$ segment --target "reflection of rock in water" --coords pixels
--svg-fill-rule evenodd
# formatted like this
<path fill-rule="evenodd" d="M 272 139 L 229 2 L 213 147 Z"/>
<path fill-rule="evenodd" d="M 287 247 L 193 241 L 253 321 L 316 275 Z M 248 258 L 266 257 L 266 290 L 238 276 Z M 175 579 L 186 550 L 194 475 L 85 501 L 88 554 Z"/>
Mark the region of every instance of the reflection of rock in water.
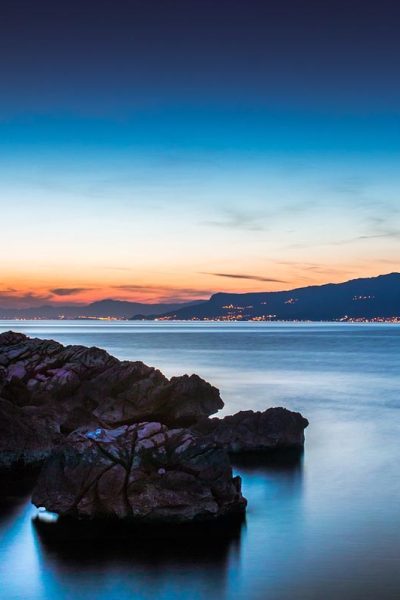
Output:
<path fill-rule="evenodd" d="M 303 447 L 299 449 L 296 448 L 292 449 L 280 449 L 275 451 L 271 450 L 265 453 L 257 452 L 253 452 L 231 455 L 231 462 L 234 468 L 238 468 L 238 471 L 250 474 L 260 472 L 292 473 L 294 475 L 302 472 L 304 451 Z"/>
<path fill-rule="evenodd" d="M 12 471 L 0 471 L 0 523 L 9 519 L 14 514 L 18 512 L 21 507 L 30 497 L 38 475 L 38 469 L 27 470 L 16 469 Z"/>
<path fill-rule="evenodd" d="M 257 453 L 250 453 L 239 455 L 234 455 L 231 457 L 233 470 L 242 477 L 244 494 L 246 494 L 249 487 L 262 486 L 269 490 L 273 488 L 283 497 L 288 501 L 292 503 L 296 502 L 302 494 L 303 472 L 303 457 L 304 453 L 303 449 L 287 449 L 263 454 Z"/>
<path fill-rule="evenodd" d="M 44 522 L 39 518 L 33 519 L 33 527 L 37 535 L 40 559 L 45 569 L 50 568 L 54 577 L 64 577 L 67 573 L 69 579 L 75 579 L 80 586 L 82 579 L 93 581 L 97 574 L 110 573 L 117 568 L 119 582 L 126 580 L 131 585 L 144 583 L 148 588 L 149 582 L 156 590 L 165 585 L 177 585 L 177 579 L 183 578 L 182 585 L 189 584 L 195 589 L 197 585 L 204 589 L 209 589 L 219 596 L 223 597 L 226 582 L 228 561 L 231 566 L 239 557 L 241 533 L 244 521 L 243 517 L 211 524 L 163 526 L 145 526 L 141 527 L 117 521 L 105 521 L 101 524 L 97 521 L 80 522 L 75 520 L 60 519 L 55 523 Z"/>

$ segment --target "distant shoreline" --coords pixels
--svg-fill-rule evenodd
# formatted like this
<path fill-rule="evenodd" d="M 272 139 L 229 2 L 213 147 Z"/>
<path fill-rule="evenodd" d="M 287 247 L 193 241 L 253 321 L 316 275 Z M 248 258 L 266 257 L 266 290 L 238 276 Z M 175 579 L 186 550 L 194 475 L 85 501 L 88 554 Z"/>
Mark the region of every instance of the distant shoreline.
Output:
<path fill-rule="evenodd" d="M 48 318 L 44 317 L 22 318 L 0 318 L 0 321 L 4 321 L 12 323 L 19 322 L 45 321 L 60 322 L 123 322 L 132 323 L 136 322 L 161 323 L 227 323 L 284 323 L 303 324 L 326 323 L 338 324 L 342 323 L 346 324 L 400 324 L 400 316 L 395 316 L 390 318 L 382 317 L 375 317 L 370 319 L 362 318 L 348 318 L 325 320 L 315 320 L 309 319 L 307 320 L 295 319 L 209 319 L 205 318 L 201 319 L 168 319 L 162 318 L 144 319 L 133 319 L 113 317 L 98 317 L 66 318 Z"/>

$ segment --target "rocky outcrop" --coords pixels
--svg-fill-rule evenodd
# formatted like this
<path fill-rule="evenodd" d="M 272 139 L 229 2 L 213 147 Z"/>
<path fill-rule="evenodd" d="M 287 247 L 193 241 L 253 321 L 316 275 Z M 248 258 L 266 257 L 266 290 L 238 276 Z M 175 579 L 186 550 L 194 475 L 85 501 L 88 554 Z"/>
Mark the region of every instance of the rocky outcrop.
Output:
<path fill-rule="evenodd" d="M 62 436 L 80 428 L 111 428 L 146 420 L 156 420 L 168 425 L 190 425 L 222 408 L 223 404 L 218 390 L 196 375 L 175 377 L 168 380 L 161 372 L 138 361 L 120 361 L 101 349 L 78 346 L 64 346 L 52 340 L 31 339 L 20 333 L 7 332 L 0 335 L 0 389 L 2 422 L 1 426 L 0 464 L 6 465 L 16 460 L 29 463 L 47 455 Z"/>
<path fill-rule="evenodd" d="M 71 434 L 63 447 L 58 449 L 47 462 L 39 478 L 33 497 L 34 504 L 63 516 L 85 519 L 102 518 L 132 519 L 139 522 L 182 523 L 214 520 L 220 517 L 243 513 L 246 503 L 241 493 L 241 482 L 239 477 L 232 477 L 232 471 L 227 453 L 218 445 L 197 438 L 185 429 L 177 428 L 171 429 L 158 422 L 146 422 L 109 430 L 100 428 L 90 432 Z"/>
<path fill-rule="evenodd" d="M 284 408 L 270 408 L 263 412 L 241 411 L 232 416 L 227 416 L 223 418 L 204 419 L 190 429 L 193 433 L 207 440 L 220 444 L 231 453 L 252 452 L 267 452 L 272 450 L 302 448 L 304 444 L 304 430 L 310 423 L 299 413 L 290 411 Z"/>
<path fill-rule="evenodd" d="M 91 523 L 98 518 L 107 523 L 115 519 L 142 524 L 211 523 L 222 518 L 243 514 L 247 501 L 242 497 L 240 477 L 233 477 L 228 453 L 259 452 L 270 454 L 272 450 L 303 447 L 304 431 L 309 422 L 300 415 L 282 408 L 272 408 L 262 412 L 245 411 L 220 419 L 207 418 L 224 406 L 219 391 L 196 375 L 167 378 L 159 371 L 140 362 L 120 361 L 101 349 L 62 345 L 52 340 L 31 339 L 22 334 L 7 332 L 0 335 L 0 468 L 41 464 L 46 459 L 33 496 L 33 502 L 63 517 Z"/>

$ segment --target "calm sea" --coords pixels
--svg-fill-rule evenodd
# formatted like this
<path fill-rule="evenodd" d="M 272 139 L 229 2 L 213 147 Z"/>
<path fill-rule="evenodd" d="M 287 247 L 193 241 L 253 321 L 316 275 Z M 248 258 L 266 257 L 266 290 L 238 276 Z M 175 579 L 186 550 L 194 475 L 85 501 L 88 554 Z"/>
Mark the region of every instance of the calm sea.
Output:
<path fill-rule="evenodd" d="M 139 541 L 126 544 L 50 543 L 41 537 L 31 520 L 36 511 L 29 501 L 29 490 L 3 489 L 0 517 L 0 597 L 5 600 L 157 600 L 261 600 L 398 599 L 400 595 L 400 327 L 395 325 L 213 323 L 45 322 L 0 322 L 0 331 L 13 329 L 31 335 L 56 339 L 65 344 L 96 345 L 123 359 L 142 360 L 161 369 L 168 376 L 195 372 L 219 387 L 225 404 L 224 415 L 243 409 L 263 409 L 270 406 L 282 406 L 301 411 L 310 421 L 303 460 L 294 464 L 270 465 L 242 464 L 234 467 L 243 479 L 243 491 L 249 502 L 246 524 L 230 538 L 198 548 L 195 539 L 184 545 Z M 5 500 L 15 494 L 11 504 Z"/>

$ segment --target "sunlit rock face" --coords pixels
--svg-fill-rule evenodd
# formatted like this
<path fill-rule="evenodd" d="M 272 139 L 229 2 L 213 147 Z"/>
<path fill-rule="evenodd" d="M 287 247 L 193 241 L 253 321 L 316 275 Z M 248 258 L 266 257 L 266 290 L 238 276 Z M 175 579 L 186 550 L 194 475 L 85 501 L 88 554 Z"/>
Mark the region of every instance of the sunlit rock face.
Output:
<path fill-rule="evenodd" d="M 304 446 L 304 430 L 310 423 L 299 413 L 278 407 L 268 409 L 264 412 L 242 411 L 222 419 L 215 418 L 211 419 L 203 419 L 191 428 L 192 432 L 205 439 L 217 442 L 231 453 L 254 452 L 266 452 L 281 449 L 298 449 Z"/>
<path fill-rule="evenodd" d="M 215 444 L 198 439 L 185 429 L 167 427 L 159 422 L 144 422 L 111 430 L 101 428 L 88 432 L 76 432 L 70 435 L 63 447 L 56 450 L 44 466 L 33 495 L 33 504 L 64 516 L 86 519 L 105 518 L 132 519 L 139 522 L 182 523 L 215 520 L 221 517 L 244 513 L 246 502 L 241 493 L 241 479 L 233 476 L 227 452 Z"/>
<path fill-rule="evenodd" d="M 20 333 L 7 332 L 0 335 L 0 396 L 3 400 L 0 410 L 3 416 L 2 437 L 0 449 L 0 466 L 17 461 L 28 464 L 48 454 L 60 438 L 79 428 L 114 427 L 146 420 L 156 420 L 169 425 L 190 425 L 222 408 L 223 404 L 218 390 L 196 375 L 167 378 L 158 370 L 139 361 L 120 361 L 103 350 L 94 347 L 64 346 L 52 340 L 31 339 Z M 14 421 L 20 425 L 16 435 Z"/>

